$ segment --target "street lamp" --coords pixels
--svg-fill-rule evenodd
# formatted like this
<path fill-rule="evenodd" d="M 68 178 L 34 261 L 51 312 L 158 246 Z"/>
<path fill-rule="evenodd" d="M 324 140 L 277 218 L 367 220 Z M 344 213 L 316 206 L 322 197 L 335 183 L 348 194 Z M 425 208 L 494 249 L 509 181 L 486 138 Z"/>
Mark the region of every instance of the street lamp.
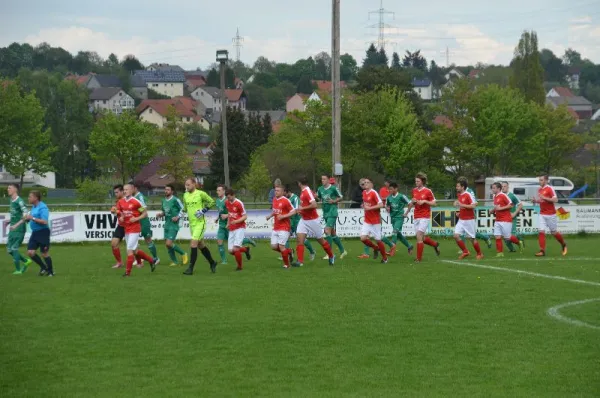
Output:
<path fill-rule="evenodd" d="M 216 61 L 220 63 L 221 106 L 222 104 L 221 115 L 222 136 L 223 144 L 224 172 L 224 184 L 228 187 L 230 187 L 229 165 L 228 160 L 228 139 L 226 117 L 227 103 L 227 99 L 225 95 L 225 67 L 228 60 L 228 50 L 216 50 Z"/>

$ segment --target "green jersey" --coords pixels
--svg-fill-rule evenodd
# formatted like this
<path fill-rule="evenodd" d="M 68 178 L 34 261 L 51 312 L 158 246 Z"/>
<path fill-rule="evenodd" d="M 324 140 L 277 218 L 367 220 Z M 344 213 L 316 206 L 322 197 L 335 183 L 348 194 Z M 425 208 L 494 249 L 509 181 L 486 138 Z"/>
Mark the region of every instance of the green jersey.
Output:
<path fill-rule="evenodd" d="M 165 221 L 165 228 L 172 227 L 179 227 L 179 222 L 172 221 L 172 217 L 182 217 L 183 213 L 183 204 L 176 196 L 170 196 L 172 197 L 162 199 L 162 212 L 164 213 Z"/>
<path fill-rule="evenodd" d="M 511 192 L 510 191 L 507 195 L 511 201 L 512 205 L 511 210 L 515 210 L 517 205 L 521 203 L 520 199 L 513 193 Z"/>
<path fill-rule="evenodd" d="M 392 219 L 400 218 L 404 218 L 404 208 L 411 202 L 404 194 L 396 193 L 398 194 L 388 196 L 386 200 L 386 206 L 390 208 L 390 215 Z"/>
<path fill-rule="evenodd" d="M 227 219 L 223 219 L 222 220 L 221 215 L 228 214 L 228 211 L 225 204 L 226 200 L 226 197 L 221 198 L 223 199 L 217 198 L 215 202 L 218 211 L 219 223 L 218 223 L 220 228 L 227 228 Z"/>
<path fill-rule="evenodd" d="M 10 201 L 10 226 L 17 224 L 22 219 L 24 214 L 28 211 L 22 198 L 18 197 L 15 199 Z M 15 231 L 22 232 L 24 233 L 26 230 L 26 223 L 22 223 Z"/>
<path fill-rule="evenodd" d="M 147 208 L 146 199 L 142 193 L 138 192 L 134 197 L 141 203 L 144 210 L 146 211 L 148 210 Z M 148 228 L 151 226 L 150 219 L 147 217 L 139 221 L 143 229 L 144 227 Z"/>
<path fill-rule="evenodd" d="M 299 205 L 299 197 L 295 194 L 292 193 L 289 199 L 294 209 L 298 209 Z M 291 217 L 291 222 L 294 223 L 298 223 L 300 219 L 300 215 L 296 213 L 295 215 Z"/>
<path fill-rule="evenodd" d="M 323 218 L 338 217 L 338 203 L 329 203 L 329 200 L 334 200 L 342 197 L 342 195 L 338 189 L 335 185 L 329 185 L 329 187 L 322 186 L 318 188 L 317 195 L 318 199 L 322 202 Z"/>
<path fill-rule="evenodd" d="M 205 192 L 197 189 L 192 192 L 186 192 L 183 197 L 184 210 L 188 215 L 189 220 L 191 225 L 192 224 L 204 223 L 204 218 L 197 218 L 196 213 L 206 208 L 208 209 L 214 206 L 216 202 Z"/>

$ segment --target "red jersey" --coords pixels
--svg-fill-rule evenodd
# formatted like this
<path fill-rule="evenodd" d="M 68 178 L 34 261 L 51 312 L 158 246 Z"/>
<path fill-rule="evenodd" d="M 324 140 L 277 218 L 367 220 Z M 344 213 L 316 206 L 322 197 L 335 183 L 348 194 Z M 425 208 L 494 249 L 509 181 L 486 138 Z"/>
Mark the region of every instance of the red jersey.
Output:
<path fill-rule="evenodd" d="M 225 200 L 225 205 L 227 209 L 229 216 L 228 230 L 231 231 L 244 228 L 246 227 L 246 223 L 244 222 L 233 224 L 232 225 L 231 221 L 235 221 L 241 219 L 246 213 L 244 205 L 240 200 L 236 198 L 233 202 L 229 201 L 230 200 Z"/>
<path fill-rule="evenodd" d="M 554 202 L 550 202 L 540 199 L 540 214 L 545 215 L 556 215 L 556 210 Z M 543 196 L 550 198 L 556 197 L 557 196 L 552 186 L 546 185 L 538 190 L 538 194 L 540 197 Z"/>
<path fill-rule="evenodd" d="M 316 202 L 315 197 L 312 191 L 309 187 L 305 187 L 302 191 L 300 195 L 300 207 L 305 207 L 310 205 L 311 203 Z M 300 211 L 301 218 L 304 220 L 311 220 L 318 219 L 317 208 L 312 208 L 314 209 Z"/>
<path fill-rule="evenodd" d="M 117 211 L 117 215 L 116 213 L 117 218 L 118 226 L 122 227 L 126 227 L 125 226 L 124 222 L 121 221 L 119 211 Z M 121 200 L 117 200 L 115 206 L 117 209 L 118 210 L 119 208 L 119 201 Z"/>
<path fill-rule="evenodd" d="M 372 190 L 364 190 L 362 193 L 364 207 L 368 206 L 371 207 L 376 205 L 382 203 L 381 197 L 379 195 L 376 190 L 370 189 Z M 376 225 L 381 224 L 380 208 L 372 210 L 364 210 L 364 222 L 367 224 Z"/>
<path fill-rule="evenodd" d="M 141 233 L 141 226 L 139 221 L 135 222 L 131 222 L 130 220 L 135 217 L 139 217 L 144 211 L 144 206 L 136 198 L 132 197 L 127 197 L 119 200 L 117 204 L 117 208 L 120 214 L 119 217 L 123 216 L 124 220 L 123 225 L 127 234 L 134 233 Z"/>
<path fill-rule="evenodd" d="M 495 211 L 496 218 L 496 222 L 512 222 L 512 218 L 511 211 L 510 207 L 505 210 Z M 494 205 L 503 207 L 508 205 L 512 205 L 512 202 L 509 197 L 505 194 L 501 192 L 494 196 Z"/>
<path fill-rule="evenodd" d="M 458 198 L 459 203 L 465 205 L 470 205 L 478 203 L 473 195 L 469 192 L 463 192 Z M 471 209 L 463 208 L 461 207 L 459 211 L 459 220 L 475 220 L 475 210 Z"/>
<path fill-rule="evenodd" d="M 282 220 L 278 220 L 277 215 L 286 215 L 295 209 L 288 198 L 284 196 L 278 198 L 276 196 L 273 200 L 272 209 L 273 207 L 274 222 L 273 231 L 291 231 L 291 221 L 289 217 Z"/>
<path fill-rule="evenodd" d="M 436 200 L 433 193 L 430 189 L 426 187 L 420 188 L 414 188 L 412 192 L 413 199 L 419 200 L 432 201 Z M 431 207 L 427 204 L 419 205 L 415 203 L 414 206 L 414 219 L 431 219 Z"/>

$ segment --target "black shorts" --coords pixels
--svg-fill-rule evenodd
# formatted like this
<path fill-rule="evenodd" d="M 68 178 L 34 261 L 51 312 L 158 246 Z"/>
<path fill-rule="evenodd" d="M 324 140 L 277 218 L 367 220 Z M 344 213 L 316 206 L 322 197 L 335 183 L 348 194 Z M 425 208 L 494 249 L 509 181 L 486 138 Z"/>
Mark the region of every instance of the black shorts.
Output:
<path fill-rule="evenodd" d="M 47 228 L 43 228 L 45 229 L 34 231 L 32 232 L 27 246 L 28 250 L 35 250 L 40 249 L 42 253 L 47 253 L 50 247 L 50 230 Z"/>
<path fill-rule="evenodd" d="M 112 237 L 112 238 L 116 238 L 120 240 L 123 240 L 125 236 L 125 230 L 123 226 L 117 226 L 114 231 Z"/>

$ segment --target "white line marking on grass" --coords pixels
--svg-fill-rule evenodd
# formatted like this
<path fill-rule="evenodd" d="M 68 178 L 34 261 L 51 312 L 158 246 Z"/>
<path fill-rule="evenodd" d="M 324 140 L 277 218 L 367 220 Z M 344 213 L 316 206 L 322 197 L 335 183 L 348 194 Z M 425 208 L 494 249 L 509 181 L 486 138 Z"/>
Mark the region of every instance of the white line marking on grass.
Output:
<path fill-rule="evenodd" d="M 499 267 L 488 265 L 446 260 L 442 260 L 442 262 L 457 265 L 500 271 L 515 273 L 525 275 L 550 279 L 566 281 L 581 284 L 596 286 L 600 287 L 600 283 L 596 282 L 570 278 L 559 276 L 554 275 L 544 274 L 533 272 L 510 268 Z"/>
<path fill-rule="evenodd" d="M 571 324 L 576 326 L 585 327 L 593 329 L 600 330 L 600 326 L 595 325 L 567 317 L 561 314 L 560 314 L 559 310 L 568 307 L 586 304 L 591 302 L 600 301 L 600 298 L 594 298 L 596 299 L 591 299 L 569 302 L 552 307 L 547 310 L 547 314 L 552 317 L 560 321 Z"/>
<path fill-rule="evenodd" d="M 503 262 L 510 261 L 525 261 L 529 262 L 544 261 L 555 261 L 559 262 L 578 261 L 596 261 L 600 262 L 600 258 L 582 257 L 553 258 L 545 257 L 520 258 L 512 258 L 508 257 L 500 259 L 494 259 L 496 258 L 488 259 L 486 257 L 485 261 Z"/>

